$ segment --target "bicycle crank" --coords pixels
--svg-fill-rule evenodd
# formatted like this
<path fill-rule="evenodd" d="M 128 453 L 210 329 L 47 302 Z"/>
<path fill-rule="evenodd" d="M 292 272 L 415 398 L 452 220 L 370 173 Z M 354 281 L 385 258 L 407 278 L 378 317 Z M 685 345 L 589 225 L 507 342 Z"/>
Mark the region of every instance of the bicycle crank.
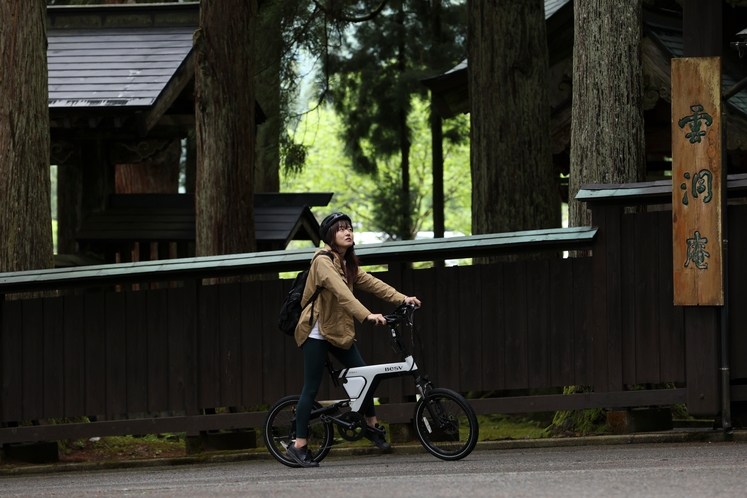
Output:
<path fill-rule="evenodd" d="M 338 431 L 339 435 L 344 439 L 351 442 L 360 440 L 364 437 L 367 425 L 366 421 L 364 416 L 357 412 L 350 411 L 343 414 L 339 417 L 339 421 L 343 423 L 337 423 Z"/>

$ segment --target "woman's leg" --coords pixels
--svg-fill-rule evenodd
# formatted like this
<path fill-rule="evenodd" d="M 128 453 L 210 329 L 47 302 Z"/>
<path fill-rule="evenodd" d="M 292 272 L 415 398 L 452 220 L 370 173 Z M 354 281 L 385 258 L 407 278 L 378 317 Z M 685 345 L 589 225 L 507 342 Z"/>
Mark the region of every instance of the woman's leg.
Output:
<path fill-rule="evenodd" d="M 318 392 L 323 376 L 329 343 L 326 341 L 311 339 L 307 339 L 301 347 L 304 355 L 304 386 L 296 410 L 296 431 L 297 429 L 296 447 L 302 447 L 306 445 L 306 440 L 308 436 L 308 425 L 313 402 Z"/>

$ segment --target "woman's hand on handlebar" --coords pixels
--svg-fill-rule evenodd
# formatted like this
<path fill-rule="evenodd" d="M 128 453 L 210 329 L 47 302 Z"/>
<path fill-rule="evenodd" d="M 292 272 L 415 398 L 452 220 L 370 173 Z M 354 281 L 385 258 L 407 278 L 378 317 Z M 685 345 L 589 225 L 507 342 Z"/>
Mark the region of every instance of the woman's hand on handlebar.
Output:
<path fill-rule="evenodd" d="M 378 314 L 372 313 L 367 316 L 366 320 L 373 323 L 375 325 L 386 325 L 387 322 L 385 318 L 382 314 Z"/>
<path fill-rule="evenodd" d="M 406 297 L 404 302 L 407 304 L 414 304 L 418 306 L 419 308 L 421 305 L 421 301 L 415 296 L 410 296 Z"/>

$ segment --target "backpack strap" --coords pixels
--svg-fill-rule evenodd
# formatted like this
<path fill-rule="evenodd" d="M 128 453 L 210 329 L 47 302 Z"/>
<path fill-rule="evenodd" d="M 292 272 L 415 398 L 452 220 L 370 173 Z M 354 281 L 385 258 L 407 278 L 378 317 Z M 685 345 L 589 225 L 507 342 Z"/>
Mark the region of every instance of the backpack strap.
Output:
<path fill-rule="evenodd" d="M 306 308 L 310 303 L 312 305 L 311 314 L 310 313 L 309 324 L 311 327 L 312 323 L 314 311 L 314 303 L 323 288 L 324 287 L 318 286 L 315 291 L 307 302 L 302 308 L 302 310 Z M 334 264 L 334 256 L 331 252 L 327 251 L 323 251 L 313 257 L 312 262 L 318 255 L 323 254 L 327 255 L 331 260 Z"/>

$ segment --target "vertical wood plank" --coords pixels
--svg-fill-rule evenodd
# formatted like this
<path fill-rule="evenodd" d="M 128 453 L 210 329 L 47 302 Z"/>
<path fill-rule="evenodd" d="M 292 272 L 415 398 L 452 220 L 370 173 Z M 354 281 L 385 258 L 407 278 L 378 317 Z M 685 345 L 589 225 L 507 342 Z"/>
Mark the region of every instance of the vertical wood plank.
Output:
<path fill-rule="evenodd" d="M 18 373 L 22 373 L 23 329 L 23 303 L 19 300 L 13 301 L 0 301 L 0 305 L 3 309 L 2 316 L 2 335 L 0 339 L 0 354 L 2 354 L 2 362 L 0 366 L 2 373 L 2 391 L 0 395 L 0 406 L 2 410 L 2 420 L 6 422 L 12 421 L 19 422 L 23 419 L 22 408 L 23 385 Z"/>
<path fill-rule="evenodd" d="M 126 301 L 126 293 L 109 292 L 105 294 L 106 323 L 105 327 L 106 343 L 106 415 L 123 415 L 127 413 L 127 373 L 126 368 L 127 358 Z"/>
<path fill-rule="evenodd" d="M 198 370 L 198 397 L 200 409 L 210 409 L 220 407 L 220 388 L 219 365 L 217 360 L 220 322 L 219 305 L 219 284 L 214 285 L 207 285 L 200 288 L 198 307 L 198 328 L 197 332 Z"/>
<path fill-rule="evenodd" d="M 86 414 L 90 416 L 106 415 L 106 368 L 105 299 L 104 294 L 85 294 L 85 312 L 84 316 L 85 338 L 85 404 Z"/>
<path fill-rule="evenodd" d="M 747 253 L 747 233 L 741 228 L 747 226 L 747 206 L 730 206 L 728 214 L 729 228 L 729 260 L 728 264 L 729 270 L 729 319 L 730 373 L 732 379 L 747 379 L 747 361 L 743 361 L 747 353 L 747 306 L 740 305 L 738 297 L 747 295 L 747 279 L 739 277 L 747 274 L 747 258 L 740 256 Z"/>
<path fill-rule="evenodd" d="M 551 382 L 550 363 L 550 293 L 549 260 L 529 261 L 527 268 L 528 303 L 529 311 L 527 316 L 528 320 L 528 341 L 527 345 L 528 365 L 528 388 L 541 388 L 549 386 Z"/>
<path fill-rule="evenodd" d="M 634 297 L 636 304 L 635 335 L 635 361 L 636 379 L 635 384 L 649 383 L 656 384 L 660 382 L 660 364 L 659 360 L 660 344 L 659 315 L 658 310 L 659 284 L 657 276 L 659 247 L 657 234 L 659 230 L 658 224 L 659 214 L 654 213 L 641 213 L 634 215 L 635 223 L 635 290 Z"/>
<path fill-rule="evenodd" d="M 636 383 L 635 370 L 636 361 L 635 352 L 636 323 L 635 280 L 636 271 L 635 262 L 635 238 L 634 215 L 626 214 L 621 217 L 621 286 L 622 290 L 621 303 L 621 313 L 622 335 L 621 334 L 623 384 L 631 385 Z"/>
<path fill-rule="evenodd" d="M 42 392 L 44 393 L 43 404 L 43 418 L 62 418 L 64 414 L 64 332 L 63 309 L 63 299 L 58 297 L 44 298 L 43 307 L 43 321 L 44 325 L 43 338 L 43 354 L 44 384 Z"/>
<path fill-rule="evenodd" d="M 714 417 L 720 410 L 720 380 L 718 359 L 720 354 L 719 345 L 719 311 L 717 307 L 684 307 L 684 319 L 686 343 L 687 406 L 689 415 L 696 417 Z"/>
<path fill-rule="evenodd" d="M 145 292 L 124 292 L 125 300 L 125 331 L 126 369 L 127 413 L 137 414 L 148 411 L 148 372 L 147 301 Z"/>
<path fill-rule="evenodd" d="M 595 206 L 591 208 L 592 216 L 592 225 L 599 227 L 595 238 L 593 250 L 593 293 L 592 297 L 593 319 L 593 346 L 592 350 L 593 358 L 591 374 L 591 384 L 596 392 L 609 392 L 609 375 L 610 361 L 608 350 L 610 337 L 609 324 L 609 318 L 610 314 L 607 276 L 608 266 L 614 262 L 608 260 L 608 253 L 607 248 L 610 229 L 607 224 L 607 215 L 610 210 Z"/>
<path fill-rule="evenodd" d="M 502 390 L 506 388 L 505 361 L 506 354 L 505 343 L 505 288 L 503 275 L 504 263 L 496 263 L 488 265 L 482 265 L 481 308 L 482 331 L 481 342 L 482 346 L 481 357 L 483 368 L 483 387 L 487 390 Z"/>
<path fill-rule="evenodd" d="M 454 295 L 458 282 L 457 267 L 446 268 L 436 268 L 436 273 L 438 284 L 436 291 L 438 306 L 436 314 L 436 321 L 438 325 L 437 337 L 438 351 L 437 355 L 438 361 L 438 373 L 437 386 L 459 391 L 459 357 L 458 342 L 454 331 L 459 328 L 457 310 L 454 301 Z"/>
<path fill-rule="evenodd" d="M 573 329 L 574 351 L 574 385 L 590 385 L 592 382 L 591 369 L 593 349 L 592 321 L 593 323 L 592 310 L 589 304 L 593 303 L 592 262 L 589 257 L 571 258 L 572 265 L 573 281 L 572 285 L 573 293 Z"/>
<path fill-rule="evenodd" d="M 615 207 L 605 210 L 605 240 L 606 266 L 607 320 L 607 359 L 608 363 L 607 374 L 607 392 L 624 390 L 623 371 L 622 338 L 623 334 L 622 325 L 622 255 L 621 246 L 622 242 L 621 229 L 622 208 Z"/>
<path fill-rule="evenodd" d="M 145 293 L 147 302 L 147 345 L 148 353 L 147 357 L 148 367 L 147 371 L 148 387 L 148 411 L 153 412 L 164 411 L 168 409 L 168 344 L 166 338 L 168 327 L 168 295 L 166 290 L 150 290 L 148 291 L 136 291 Z"/>
<path fill-rule="evenodd" d="M 551 317 L 550 336 L 552 355 L 551 367 L 552 387 L 573 386 L 574 378 L 574 369 L 573 332 L 572 326 L 573 320 L 572 293 L 573 277 L 571 261 L 564 259 L 550 260 L 551 304 Z"/>
<path fill-rule="evenodd" d="M 504 281 L 509 284 L 509 291 L 504 296 L 506 329 L 505 333 L 506 353 L 506 389 L 522 389 L 528 386 L 527 343 L 527 317 L 528 313 L 527 292 L 527 265 L 525 261 L 520 262 L 507 264 L 504 269 Z"/>
<path fill-rule="evenodd" d="M 480 297 L 482 284 L 481 280 L 481 266 L 465 266 L 457 267 L 459 274 L 460 290 L 458 294 L 459 314 L 459 320 L 460 326 L 453 331 L 459 337 L 460 365 L 460 391 L 483 391 L 482 379 L 481 337 L 482 314 Z"/>
<path fill-rule="evenodd" d="M 43 417 L 43 314 L 42 299 L 26 299 L 22 302 L 23 312 L 23 345 L 20 353 L 23 357 L 21 375 L 21 381 L 23 392 L 23 420 L 37 420 Z"/>
<path fill-rule="evenodd" d="M 198 365 L 197 340 L 198 302 L 197 298 L 199 285 L 196 281 L 182 287 L 168 290 L 168 360 L 169 408 L 174 409 L 184 409 L 188 415 L 199 414 L 197 378 Z"/>
<path fill-rule="evenodd" d="M 91 414 L 86 411 L 85 394 L 86 377 L 85 362 L 85 295 L 70 295 L 63 297 L 64 316 L 63 320 L 64 326 L 64 405 L 65 411 L 64 416 L 70 418 L 85 416 Z"/>
<path fill-rule="evenodd" d="M 219 284 L 219 308 L 220 322 L 218 327 L 219 343 L 220 406 L 235 407 L 240 404 L 240 347 L 241 349 L 239 330 L 240 285 L 237 283 Z"/>
<path fill-rule="evenodd" d="M 241 382 L 242 388 L 241 397 L 243 406 L 249 407 L 258 405 L 262 403 L 262 350 L 266 347 L 270 347 L 274 343 L 265 344 L 262 329 L 275 332 L 278 341 L 293 343 L 292 339 L 284 337 L 282 333 L 271 319 L 271 314 L 268 309 L 267 316 L 263 315 L 260 297 L 266 293 L 272 295 L 280 295 L 282 291 L 282 280 L 273 281 L 261 281 L 258 286 L 253 283 L 241 283 L 241 290 L 241 368 L 242 377 Z"/>

